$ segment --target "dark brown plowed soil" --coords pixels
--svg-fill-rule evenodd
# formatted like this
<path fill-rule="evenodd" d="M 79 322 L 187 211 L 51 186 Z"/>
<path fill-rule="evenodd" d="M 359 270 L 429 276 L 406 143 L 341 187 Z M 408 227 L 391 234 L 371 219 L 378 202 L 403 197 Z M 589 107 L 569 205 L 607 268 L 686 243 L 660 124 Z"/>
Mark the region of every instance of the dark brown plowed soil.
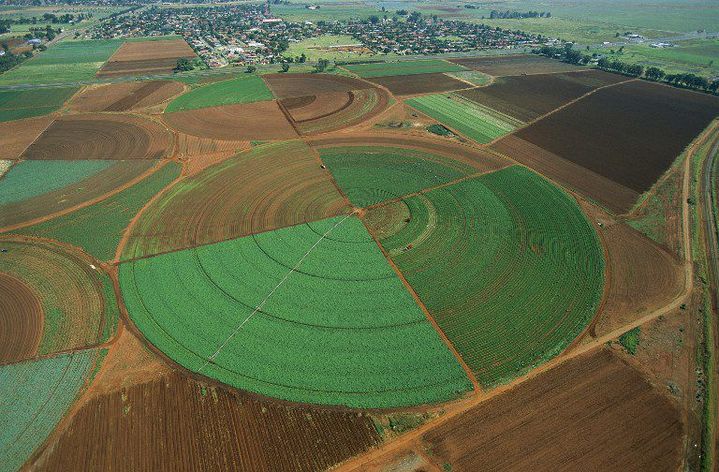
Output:
<path fill-rule="evenodd" d="M 169 81 L 147 81 L 145 82 L 133 82 L 105 85 L 99 87 L 87 89 L 73 99 L 69 106 L 74 110 L 85 112 L 110 111 L 117 112 L 146 108 L 160 104 L 181 93 L 185 89 L 181 83 Z"/>
<path fill-rule="evenodd" d="M 52 122 L 55 118 L 51 116 L 42 116 L 44 117 L 32 118 L 6 122 L 2 123 L 2 132 L 0 132 L 0 159 L 18 159 L 25 150 Z"/>
<path fill-rule="evenodd" d="M 311 96 L 322 93 L 337 92 L 349 92 L 353 90 L 360 90 L 373 87 L 368 82 L 344 76 L 324 74 L 268 74 L 262 76 L 265 81 L 275 96 L 280 99 Z"/>
<path fill-rule="evenodd" d="M 82 407 L 58 441 L 37 465 L 37 470 L 102 470 L 125 471 L 157 470 L 178 471 L 314 471 L 323 470 L 366 450 L 380 441 L 371 419 L 361 413 L 286 405 L 259 399 L 226 388 L 206 386 L 179 374 L 171 374 L 163 378 L 95 398 Z"/>
<path fill-rule="evenodd" d="M 486 73 L 493 76 L 508 76 L 528 74 L 541 74 L 559 72 L 583 70 L 581 67 L 572 65 L 537 55 L 507 55 L 502 56 L 470 58 L 450 59 L 448 61 L 473 69 Z"/>
<path fill-rule="evenodd" d="M 350 92 L 330 92 L 316 95 L 312 97 L 302 97 L 295 99 L 287 99 L 282 101 L 282 105 L 286 107 L 292 120 L 296 123 L 322 118 L 339 112 L 350 105 L 354 99 L 354 95 Z M 310 98 L 313 98 L 300 106 L 298 101 Z"/>
<path fill-rule="evenodd" d="M 477 103 L 487 106 L 525 122 L 535 119 L 599 87 L 626 80 L 626 77 L 597 70 L 591 70 L 580 73 L 553 74 L 526 76 L 515 76 L 500 78 L 487 87 L 460 91 L 459 94 Z"/>
<path fill-rule="evenodd" d="M 229 105 L 177 112 L 163 115 L 164 120 L 175 130 L 194 136 L 225 140 L 264 140 L 287 139 L 298 137 L 296 132 L 275 101 L 264 101 L 254 103 Z"/>
<path fill-rule="evenodd" d="M 343 102 L 340 107 L 339 96 L 333 100 L 323 97 L 330 94 L 318 94 L 316 101 L 305 110 L 294 110 L 290 112 L 296 128 L 302 136 L 321 134 L 354 126 L 369 121 L 386 110 L 389 105 L 390 97 L 385 90 L 377 88 L 367 88 L 346 93 L 343 98 Z M 303 120 L 294 120 L 295 116 L 303 117 Z"/>
<path fill-rule="evenodd" d="M 26 359 L 35 355 L 41 340 L 43 331 L 43 313 L 41 303 L 30 288 L 21 281 L 7 274 L 0 272 L 0 363 L 6 363 Z"/>
<path fill-rule="evenodd" d="M 517 132 L 516 136 L 632 190 L 641 193 L 649 189 L 669 167 L 683 150 L 719 113 L 719 98 L 705 94 L 687 91 L 644 81 L 635 81 L 600 90 Z"/>
<path fill-rule="evenodd" d="M 675 402 L 653 386 L 635 369 L 608 351 L 604 350 L 593 354 L 581 356 L 519 385 L 510 391 L 488 401 L 426 433 L 423 437 L 428 449 L 428 457 L 441 467 L 455 471 L 620 471 L 675 471 L 679 469 L 684 430 Z"/>
<path fill-rule="evenodd" d="M 64 116 L 55 121 L 23 154 L 24 159 L 158 159 L 170 154 L 173 143 L 171 133 L 156 123 L 147 119 L 130 115 L 85 114 Z"/>
<path fill-rule="evenodd" d="M 125 42 L 112 56 L 97 73 L 97 77 L 107 77 L 127 75 L 133 75 L 167 73 L 171 72 L 176 65 L 178 58 L 194 58 L 195 54 L 191 47 L 182 39 L 168 40 Z"/>
<path fill-rule="evenodd" d="M 99 78 L 118 77 L 123 76 L 140 75 L 167 74 L 171 73 L 177 64 L 177 58 L 161 58 L 157 59 L 149 59 L 128 61 L 110 62 L 106 63 L 95 75 Z"/>
<path fill-rule="evenodd" d="M 371 81 L 387 88 L 395 95 L 409 95 L 440 92 L 464 89 L 472 86 L 468 83 L 455 79 L 443 73 L 430 73 L 428 74 L 422 74 L 397 76 L 379 77 L 370 79 Z"/>

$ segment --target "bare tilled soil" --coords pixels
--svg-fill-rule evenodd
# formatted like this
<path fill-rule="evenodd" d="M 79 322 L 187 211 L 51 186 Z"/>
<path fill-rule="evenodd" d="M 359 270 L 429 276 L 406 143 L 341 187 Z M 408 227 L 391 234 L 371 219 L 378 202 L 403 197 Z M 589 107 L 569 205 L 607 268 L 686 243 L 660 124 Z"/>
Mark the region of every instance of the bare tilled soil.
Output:
<path fill-rule="evenodd" d="M 393 76 L 372 78 L 371 81 L 387 88 L 395 95 L 409 95 L 440 92 L 464 89 L 471 87 L 468 83 L 453 78 L 443 73 L 430 73 L 428 74 L 422 74 L 398 76 Z"/>
<path fill-rule="evenodd" d="M 150 120 L 131 115 L 93 114 L 83 114 L 81 115 L 68 115 L 58 119 L 25 151 L 22 158 L 31 159 L 157 159 L 167 156 L 172 148 L 172 134 L 158 124 Z"/>
<path fill-rule="evenodd" d="M 508 76 L 528 74 L 538 74 L 582 70 L 582 68 L 538 55 L 506 55 L 508 56 L 471 58 L 449 59 L 449 61 L 473 69 L 486 73 L 493 76 Z"/>
<path fill-rule="evenodd" d="M 171 113 L 163 115 L 164 120 L 175 130 L 194 136 L 223 140 L 264 140 L 287 139 L 298 137 L 296 132 L 275 101 L 264 101 L 254 103 L 230 105 Z"/>
<path fill-rule="evenodd" d="M 0 364 L 29 358 L 36 354 L 42 337 L 43 327 L 43 314 L 41 302 L 29 287 L 18 279 L 7 274 L 0 272 Z"/>
<path fill-rule="evenodd" d="M 336 113 L 349 106 L 354 99 L 354 95 L 350 92 L 329 92 L 307 97 L 299 97 L 282 100 L 282 104 L 288 111 L 293 121 L 298 122 L 306 121 L 321 118 Z"/>
<path fill-rule="evenodd" d="M 18 159 L 23 152 L 31 143 L 37 139 L 40 135 L 53 121 L 55 117 L 49 116 L 42 116 L 44 117 L 32 118 L 2 123 L 2 131 L 0 134 L 0 159 Z"/>
<path fill-rule="evenodd" d="M 323 94 L 318 94 L 316 100 L 308 106 L 308 113 L 302 113 L 306 118 L 300 121 L 294 120 L 294 115 L 300 114 L 298 108 L 289 112 L 292 116 L 294 124 L 299 133 L 305 136 L 313 135 L 335 131 L 366 123 L 383 112 L 389 105 L 390 97 L 386 91 L 376 88 L 359 89 L 347 93 L 347 101 L 334 111 L 329 112 L 327 106 L 323 106 L 326 101 Z M 332 107 L 336 107 L 339 103 L 335 103 Z"/>
<path fill-rule="evenodd" d="M 239 470 L 244 471 L 313 471 L 322 470 L 366 450 L 380 441 L 371 419 L 362 413 L 286 405 L 245 395 L 231 389 L 206 385 L 175 373 L 151 382 L 137 385 L 92 399 L 75 415 L 65 432 L 36 465 L 35 470 L 99 470 L 138 471 L 142 470 L 209 471 Z"/>
<path fill-rule="evenodd" d="M 169 73 L 176 65 L 178 58 L 194 58 L 195 54 L 191 47 L 182 39 L 173 40 L 142 41 L 134 42 L 125 42 L 112 56 L 97 73 L 98 77 L 160 73 Z"/>
<path fill-rule="evenodd" d="M 133 82 L 105 85 L 86 89 L 80 94 L 75 97 L 69 105 L 71 109 L 83 112 L 92 112 L 105 111 L 120 112 L 146 108 L 158 105 L 181 93 L 185 89 L 181 83 L 170 81 L 148 81 L 144 82 Z"/>
<path fill-rule="evenodd" d="M 370 83 L 349 77 L 336 75 L 322 74 L 268 74 L 262 76 L 265 81 L 275 96 L 280 99 L 313 96 L 321 93 L 340 92 L 349 92 L 353 90 L 360 90 L 373 87 Z"/>
<path fill-rule="evenodd" d="M 641 373 L 607 350 L 603 350 L 573 360 L 519 385 L 512 390 L 488 401 L 426 433 L 422 438 L 430 459 L 440 466 L 456 471 L 507 471 L 521 470 L 544 471 L 609 470 L 676 471 L 679 466 L 684 428 L 674 401 L 650 384 Z"/>
<path fill-rule="evenodd" d="M 104 78 L 137 75 L 166 74 L 171 73 L 177 64 L 177 58 L 157 58 L 155 59 L 150 59 L 126 61 L 110 62 L 106 63 L 96 75 L 100 78 Z"/>

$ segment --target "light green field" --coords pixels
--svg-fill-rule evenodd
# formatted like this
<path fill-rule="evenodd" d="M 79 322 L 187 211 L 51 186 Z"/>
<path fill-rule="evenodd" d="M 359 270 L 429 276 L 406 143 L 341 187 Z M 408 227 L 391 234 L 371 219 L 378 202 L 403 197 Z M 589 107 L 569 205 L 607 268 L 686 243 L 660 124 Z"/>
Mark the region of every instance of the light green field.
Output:
<path fill-rule="evenodd" d="M 7 121 L 44 115 L 56 110 L 77 91 L 77 87 L 59 87 L 55 88 L 45 88 L 25 90 L 0 91 L 0 121 Z"/>
<path fill-rule="evenodd" d="M 335 147 L 320 150 L 320 157 L 331 172 L 337 183 L 353 204 L 359 207 L 364 207 L 401 196 L 472 174 L 477 170 L 468 165 L 438 155 L 410 149 L 376 146 L 367 147 L 361 146 Z"/>
<path fill-rule="evenodd" d="M 169 163 L 133 186 L 96 204 L 80 209 L 63 216 L 19 230 L 20 233 L 63 241 L 80 247 L 90 254 L 103 261 L 111 260 L 125 229 L 131 220 L 149 199 L 180 175 L 181 166 L 175 163 Z"/>
<path fill-rule="evenodd" d="M 391 76 L 449 72 L 463 71 L 467 68 L 442 60 L 423 60 L 421 61 L 409 61 L 386 63 L 376 63 L 347 65 L 343 67 L 363 78 Z"/>
<path fill-rule="evenodd" d="M 281 18 L 287 21 L 320 21 L 345 20 L 355 18 L 366 18 L 372 15 L 380 15 L 381 13 L 379 8 L 368 7 L 363 4 L 337 5 L 323 2 L 320 9 L 316 10 L 310 10 L 306 8 L 304 3 L 275 4 L 270 5 L 270 10 L 273 15 Z"/>
<path fill-rule="evenodd" d="M 354 217 L 338 217 L 126 263 L 120 265 L 120 283 L 129 314 L 146 338 L 182 366 L 245 390 L 292 401 L 372 408 L 406 406 L 449 400 L 472 388 L 467 376 L 394 272 L 360 221 Z"/>
<path fill-rule="evenodd" d="M 83 351 L 72 354 L 64 354 L 53 358 L 15 364 L 0 367 L 0 472 L 14 472 L 20 469 L 58 424 L 83 388 L 94 364 L 97 354 L 92 351 Z"/>
<path fill-rule="evenodd" d="M 361 42 L 351 36 L 345 35 L 323 35 L 318 37 L 306 39 L 298 42 L 291 42 L 287 51 L 283 53 L 284 56 L 297 57 L 304 53 L 307 57 L 309 61 L 316 61 L 322 58 L 332 61 L 345 61 L 349 62 L 359 60 L 366 60 L 374 55 L 370 53 L 342 52 L 332 47 L 340 45 L 356 45 L 361 46 Z"/>
<path fill-rule="evenodd" d="M 254 74 L 225 81 L 217 82 L 196 88 L 172 101 L 165 110 L 166 113 L 240 103 L 246 103 L 273 99 L 273 95 L 261 78 Z"/>
<path fill-rule="evenodd" d="M 463 81 L 468 82 L 476 86 L 482 86 L 487 84 L 492 81 L 492 77 L 488 75 L 481 72 L 472 70 L 463 71 L 448 73 L 446 75 Z"/>
<path fill-rule="evenodd" d="M 367 214 L 366 221 L 463 358 L 484 385 L 490 386 L 509 380 L 561 352 L 583 329 L 598 309 L 603 289 L 603 255 L 597 236 L 575 201 L 551 183 L 522 167 L 513 167 L 371 210 Z"/>
<path fill-rule="evenodd" d="M 95 160 L 54 161 L 50 160 L 27 160 L 14 165 L 0 181 L 0 205 L 17 202 L 62 188 L 87 178 L 111 166 L 115 161 Z"/>
<path fill-rule="evenodd" d="M 487 143 L 517 128 L 521 123 L 512 118 L 453 94 L 435 94 L 410 99 L 405 102 L 412 107 L 467 137 L 481 143 Z"/>

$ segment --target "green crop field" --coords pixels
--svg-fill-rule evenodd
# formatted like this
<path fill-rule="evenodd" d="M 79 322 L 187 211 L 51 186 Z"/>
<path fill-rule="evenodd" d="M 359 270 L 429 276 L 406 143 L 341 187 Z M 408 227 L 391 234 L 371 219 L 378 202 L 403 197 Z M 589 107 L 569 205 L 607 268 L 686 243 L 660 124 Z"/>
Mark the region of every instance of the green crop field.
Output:
<path fill-rule="evenodd" d="M 182 366 L 240 388 L 287 400 L 358 407 L 395 407 L 449 400 L 472 388 L 462 368 L 441 340 L 358 219 L 343 216 L 120 264 L 120 283 L 126 305 L 132 319 L 150 341 Z"/>
<path fill-rule="evenodd" d="M 273 95 L 261 78 L 255 75 L 249 76 L 213 83 L 196 88 L 172 101 L 165 111 L 166 113 L 239 103 L 244 103 L 274 99 Z"/>
<path fill-rule="evenodd" d="M 407 100 L 406 103 L 423 113 L 467 137 L 481 143 L 487 143 L 517 128 L 522 123 L 517 120 L 493 110 L 470 101 L 454 94 L 433 94 Z"/>
<path fill-rule="evenodd" d="M 359 52 L 340 51 L 336 46 L 344 46 L 351 45 L 362 46 L 361 42 L 349 35 L 334 35 L 326 34 L 318 37 L 305 39 L 298 42 L 291 42 L 288 49 L 283 54 L 284 56 L 295 57 L 305 54 L 308 61 L 316 61 L 322 58 L 332 61 L 350 61 L 365 60 L 373 56 L 370 52 L 357 53 Z"/>
<path fill-rule="evenodd" d="M 74 94 L 77 88 L 73 87 L 65 87 L 61 88 L 48 88 L 24 90 L 0 91 L 0 122 L 20 119 L 44 115 L 56 110 L 68 99 Z"/>
<path fill-rule="evenodd" d="M 401 196 L 472 174 L 477 171 L 470 166 L 442 156 L 416 150 L 377 146 L 366 147 L 362 146 L 320 149 L 320 156 L 331 172 L 340 187 L 354 205 L 364 207 Z"/>
<path fill-rule="evenodd" d="M 71 354 L 63 354 L 52 358 L 3 366 L 0 367 L 0 472 L 14 472 L 20 468 L 53 430 L 68 410 L 82 389 L 95 361 L 96 353 L 92 351 L 84 351 Z"/>
<path fill-rule="evenodd" d="M 61 160 L 53 161 L 27 160 L 14 165 L 0 181 L 0 205 L 17 202 L 65 187 L 78 182 L 95 174 L 111 166 L 116 161 L 102 160 L 83 160 L 65 161 Z"/>
<path fill-rule="evenodd" d="M 96 204 L 75 211 L 63 216 L 19 230 L 23 234 L 50 238 L 76 245 L 101 260 L 110 260 L 114 257 L 115 251 L 125 229 L 131 220 L 149 199 L 180 175 L 181 166 L 175 163 L 169 163 L 133 186 Z"/>
<path fill-rule="evenodd" d="M 422 61 L 408 61 L 388 63 L 376 63 L 349 65 L 343 66 L 348 70 L 364 78 L 405 75 L 410 75 L 432 73 L 453 72 L 467 70 L 463 67 L 443 60 L 424 60 Z"/>
<path fill-rule="evenodd" d="M 482 384 L 489 386 L 506 381 L 562 351 L 585 327 L 598 308 L 603 290 L 603 254 L 596 234 L 575 201 L 551 183 L 522 167 L 513 167 L 371 210 L 367 216 L 368 225 L 374 230 L 385 248 Z"/>
<path fill-rule="evenodd" d="M 97 71 L 122 43 L 122 39 L 106 40 L 62 41 L 24 62 L 19 66 L 0 75 L 0 85 L 35 84 L 70 83 L 93 80 Z"/>

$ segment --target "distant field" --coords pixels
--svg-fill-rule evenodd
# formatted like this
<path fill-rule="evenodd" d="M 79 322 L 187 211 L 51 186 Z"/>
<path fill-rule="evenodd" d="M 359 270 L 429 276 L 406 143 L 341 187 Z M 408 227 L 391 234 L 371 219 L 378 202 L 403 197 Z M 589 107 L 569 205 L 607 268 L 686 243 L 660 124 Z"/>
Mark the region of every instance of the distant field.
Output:
<path fill-rule="evenodd" d="M 504 382 L 561 352 L 584 328 L 598 309 L 603 289 L 603 256 L 598 237 L 575 201 L 548 181 L 522 167 L 512 167 L 370 210 L 367 220 L 394 261 L 467 363 L 484 385 L 489 386 Z"/>
<path fill-rule="evenodd" d="M 283 54 L 284 56 L 297 57 L 304 53 L 309 61 L 316 61 L 322 58 L 332 61 L 344 61 L 363 60 L 370 58 L 374 55 L 371 51 L 361 45 L 360 41 L 348 35 L 323 35 L 321 36 L 302 40 L 298 42 L 290 42 L 289 47 Z M 357 46 L 357 48 L 350 51 L 338 48 L 335 46 Z"/>
<path fill-rule="evenodd" d="M 254 75 L 213 83 L 196 88 L 172 101 L 165 110 L 166 113 L 196 109 L 215 106 L 254 102 L 273 99 L 273 95 L 261 78 Z"/>
<path fill-rule="evenodd" d="M 443 73 L 430 73 L 428 74 L 420 74 L 378 77 L 371 80 L 386 88 L 396 95 L 411 95 L 429 93 L 433 93 L 456 90 L 470 87 L 472 85 Z M 459 73 L 468 73 L 478 74 L 476 71 L 463 71 Z"/>
<path fill-rule="evenodd" d="M 568 64 L 557 60 L 537 55 L 505 55 L 503 56 L 495 56 L 473 57 L 450 59 L 452 63 L 459 64 L 467 68 L 479 71 L 485 74 L 497 77 L 508 76 L 517 76 L 529 74 L 542 74 L 583 70 L 583 67 Z"/>
<path fill-rule="evenodd" d="M 485 85 L 490 82 L 492 78 L 488 75 L 478 71 L 471 70 L 467 71 L 462 71 L 447 73 L 448 76 L 470 83 L 476 86 L 481 86 Z"/>
<path fill-rule="evenodd" d="M 122 264 L 120 268 L 120 283 L 129 313 L 146 337 L 173 359 L 189 369 L 246 390 L 293 401 L 372 408 L 405 406 L 449 400 L 472 388 L 464 372 L 425 317 L 361 223 L 356 217 L 338 217 Z"/>
<path fill-rule="evenodd" d="M 409 61 L 386 63 L 375 63 L 365 64 L 347 65 L 342 67 L 364 78 L 405 75 L 448 72 L 467 70 L 463 67 L 443 60 L 425 60 L 421 61 Z"/>
<path fill-rule="evenodd" d="M 68 99 L 74 94 L 77 88 L 73 87 L 66 87 L 62 88 L 48 88 L 25 90 L 0 91 L 0 121 L 8 121 L 44 115 L 56 110 Z"/>
<path fill-rule="evenodd" d="M 487 143 L 503 135 L 512 131 L 522 123 L 517 120 L 456 95 L 435 94 L 409 99 L 406 103 L 425 114 L 454 130 L 480 143 Z"/>

